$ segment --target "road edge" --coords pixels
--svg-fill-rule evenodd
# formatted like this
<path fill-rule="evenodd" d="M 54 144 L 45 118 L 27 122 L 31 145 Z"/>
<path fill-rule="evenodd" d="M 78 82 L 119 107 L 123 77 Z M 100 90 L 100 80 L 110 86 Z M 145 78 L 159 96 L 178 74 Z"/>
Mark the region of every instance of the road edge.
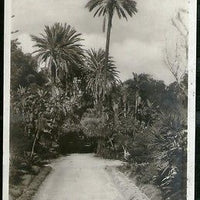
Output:
<path fill-rule="evenodd" d="M 110 176 L 116 186 L 125 198 L 127 200 L 150 200 L 150 198 L 138 188 L 134 182 L 133 182 L 126 176 L 121 172 L 115 168 L 113 167 L 106 167 L 106 170 Z"/>
<path fill-rule="evenodd" d="M 48 166 L 46 166 L 42 168 L 38 175 L 35 176 L 30 184 L 23 192 L 21 196 L 16 199 L 17 200 L 31 200 L 35 194 L 38 190 L 40 186 L 52 170 L 52 167 Z M 10 200 L 12 200 L 11 198 Z"/>

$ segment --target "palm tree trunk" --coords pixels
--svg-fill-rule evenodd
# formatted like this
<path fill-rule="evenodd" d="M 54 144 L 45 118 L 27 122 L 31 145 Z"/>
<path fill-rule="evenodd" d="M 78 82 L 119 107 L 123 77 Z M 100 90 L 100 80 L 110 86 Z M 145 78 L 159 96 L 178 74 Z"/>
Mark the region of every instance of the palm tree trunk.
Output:
<path fill-rule="evenodd" d="M 55 68 L 55 75 L 54 80 L 55 82 L 53 83 L 56 83 L 56 79 L 58 74 L 57 73 L 58 68 L 59 70 L 59 65 L 57 60 L 55 56 L 55 65 L 56 63 Z"/>
<path fill-rule="evenodd" d="M 107 31 L 106 42 L 105 57 L 105 71 L 104 75 L 105 74 L 104 89 L 105 91 L 107 79 L 107 73 L 108 59 L 109 55 L 110 39 L 111 32 L 112 22 L 112 16 L 114 16 L 110 13 L 109 12 L 108 21 Z"/>
<path fill-rule="evenodd" d="M 58 65 L 57 58 L 55 54 L 56 53 L 52 53 L 52 57 L 54 62 L 54 65 L 52 67 L 54 66 L 54 68 L 52 68 L 52 73 L 53 83 L 55 84 L 56 83 L 57 71 L 57 70 L 59 66 Z"/>
<path fill-rule="evenodd" d="M 111 30 L 112 24 L 112 14 L 109 14 L 108 21 L 107 32 L 106 43 L 105 58 L 105 68 L 107 68 L 108 62 L 109 53 L 110 41 Z"/>

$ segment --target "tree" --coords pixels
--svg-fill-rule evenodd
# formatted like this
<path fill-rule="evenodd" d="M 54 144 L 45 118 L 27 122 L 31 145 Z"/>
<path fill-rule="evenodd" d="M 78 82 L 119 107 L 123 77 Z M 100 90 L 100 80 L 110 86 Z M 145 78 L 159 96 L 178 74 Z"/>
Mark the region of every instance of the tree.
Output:
<path fill-rule="evenodd" d="M 74 71 L 78 72 L 77 68 L 79 68 L 82 63 L 83 55 L 83 51 L 81 43 L 82 39 L 80 38 L 81 34 L 76 32 L 76 30 L 69 25 L 65 24 L 56 23 L 50 27 L 45 25 L 44 34 L 39 34 L 42 36 L 40 37 L 32 35 L 32 40 L 37 43 L 33 46 L 38 49 L 32 53 L 37 53 L 37 57 L 38 57 L 41 63 L 44 62 L 46 67 L 50 68 L 51 75 L 54 83 L 59 79 L 63 84 L 66 90 L 66 81 L 70 75 L 74 74 Z"/>
<path fill-rule="evenodd" d="M 86 4 L 86 8 L 88 8 L 90 12 L 94 10 L 95 10 L 94 17 L 98 15 L 99 16 L 104 16 L 104 22 L 108 17 L 107 32 L 106 42 L 105 57 L 105 80 L 106 78 L 106 69 L 108 65 L 109 53 L 110 37 L 112 25 L 113 16 L 116 11 L 119 18 L 119 19 L 124 18 L 127 20 L 127 13 L 131 18 L 137 11 L 136 6 L 136 2 L 133 0 L 89 0 L 90 1 Z"/>
<path fill-rule="evenodd" d="M 164 60 L 166 65 L 174 77 L 177 84 L 179 88 L 181 93 L 183 94 L 183 96 L 187 97 L 187 87 L 183 84 L 184 80 L 187 75 L 188 54 L 188 37 L 189 33 L 188 28 L 185 24 L 184 21 L 184 14 L 188 14 L 188 12 L 187 11 L 183 9 L 179 9 L 179 10 L 175 18 L 172 18 L 171 21 L 172 24 L 175 28 L 179 35 L 179 40 L 181 41 L 177 41 L 176 44 L 174 55 L 175 56 L 170 56 L 169 52 L 166 46 L 165 51 L 165 58 Z"/>
<path fill-rule="evenodd" d="M 163 81 L 156 80 L 151 77 L 150 75 L 146 74 L 139 74 L 133 73 L 133 78 L 128 80 L 123 83 L 123 98 L 124 116 L 131 113 L 134 115 L 135 119 L 140 120 L 138 121 L 143 121 L 148 124 L 149 123 L 151 124 L 155 116 L 154 116 L 160 107 L 160 109 L 162 109 L 165 102 L 165 99 L 166 87 Z"/>
<path fill-rule="evenodd" d="M 183 46 L 185 50 L 185 55 L 187 61 L 188 58 L 188 38 L 189 32 L 188 28 L 185 24 L 183 18 L 183 14 L 187 14 L 188 16 L 189 12 L 187 10 L 183 9 L 179 9 L 178 13 L 177 14 L 175 19 L 172 18 L 171 20 L 172 24 L 183 38 L 184 42 L 183 41 Z"/>
<path fill-rule="evenodd" d="M 83 129 L 87 136 L 98 137 L 98 142 L 97 153 L 99 154 L 103 148 L 103 142 L 105 137 L 109 137 L 110 132 L 109 123 L 111 120 L 109 116 L 109 110 L 111 107 L 111 95 L 113 87 L 115 87 L 119 81 L 118 72 L 116 69 L 113 59 L 110 56 L 108 59 L 108 66 L 109 67 L 105 68 L 105 51 L 101 49 L 97 50 L 92 49 L 86 51 L 85 65 L 86 77 L 87 84 L 86 89 L 90 93 L 92 94 L 94 100 L 94 104 L 95 108 L 88 112 L 86 114 L 82 119 L 82 125 Z M 107 78 L 105 84 L 105 73 L 107 73 Z"/>
<path fill-rule="evenodd" d="M 118 74 L 119 72 L 117 71 L 113 61 L 112 57 L 108 57 L 108 65 L 105 71 L 105 62 L 105 51 L 101 49 L 97 51 L 93 49 L 89 50 L 87 50 L 86 58 L 85 60 L 85 64 L 87 84 L 87 89 L 91 91 L 95 100 L 95 104 L 101 107 L 99 104 L 103 102 L 104 98 L 108 93 L 114 85 L 116 85 L 119 80 Z M 106 73 L 107 75 L 106 84 L 104 84 L 105 78 L 104 80 L 105 74 Z"/>
<path fill-rule="evenodd" d="M 36 67 L 37 69 L 37 64 L 36 59 L 29 54 L 24 54 L 19 46 L 20 44 L 17 39 L 11 41 L 11 86 L 12 92 L 17 90 L 20 87 L 18 86 L 26 87 L 30 85 L 31 84 L 35 83 L 39 85 L 40 85 L 44 84 L 46 80 L 42 74 L 37 72 Z"/>

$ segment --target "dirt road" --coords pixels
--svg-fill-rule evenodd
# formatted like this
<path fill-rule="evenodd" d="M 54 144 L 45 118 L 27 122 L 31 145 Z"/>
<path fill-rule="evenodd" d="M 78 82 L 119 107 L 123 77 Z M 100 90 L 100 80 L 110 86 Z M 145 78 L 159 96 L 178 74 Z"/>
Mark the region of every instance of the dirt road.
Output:
<path fill-rule="evenodd" d="M 108 174 L 105 169 L 106 166 L 116 166 L 122 163 L 119 161 L 114 161 L 102 159 L 94 156 L 94 154 L 71 154 L 70 156 L 62 157 L 52 164 L 53 169 L 52 173 L 48 176 L 40 188 L 37 194 L 35 195 L 34 200 L 124 200 L 121 194 L 116 187 Z"/>

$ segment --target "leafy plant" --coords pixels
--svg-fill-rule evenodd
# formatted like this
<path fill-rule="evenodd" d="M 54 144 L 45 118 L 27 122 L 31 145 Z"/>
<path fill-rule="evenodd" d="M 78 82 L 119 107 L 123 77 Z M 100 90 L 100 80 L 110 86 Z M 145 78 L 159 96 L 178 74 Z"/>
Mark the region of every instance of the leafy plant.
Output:
<path fill-rule="evenodd" d="M 157 159 L 159 174 L 157 177 L 156 182 L 160 187 L 162 189 L 165 199 L 175 200 L 176 199 L 184 199 L 186 194 L 186 174 L 187 152 L 187 133 L 185 125 L 179 116 L 175 115 L 170 116 L 162 116 L 159 127 L 157 138 L 158 152 Z"/>

